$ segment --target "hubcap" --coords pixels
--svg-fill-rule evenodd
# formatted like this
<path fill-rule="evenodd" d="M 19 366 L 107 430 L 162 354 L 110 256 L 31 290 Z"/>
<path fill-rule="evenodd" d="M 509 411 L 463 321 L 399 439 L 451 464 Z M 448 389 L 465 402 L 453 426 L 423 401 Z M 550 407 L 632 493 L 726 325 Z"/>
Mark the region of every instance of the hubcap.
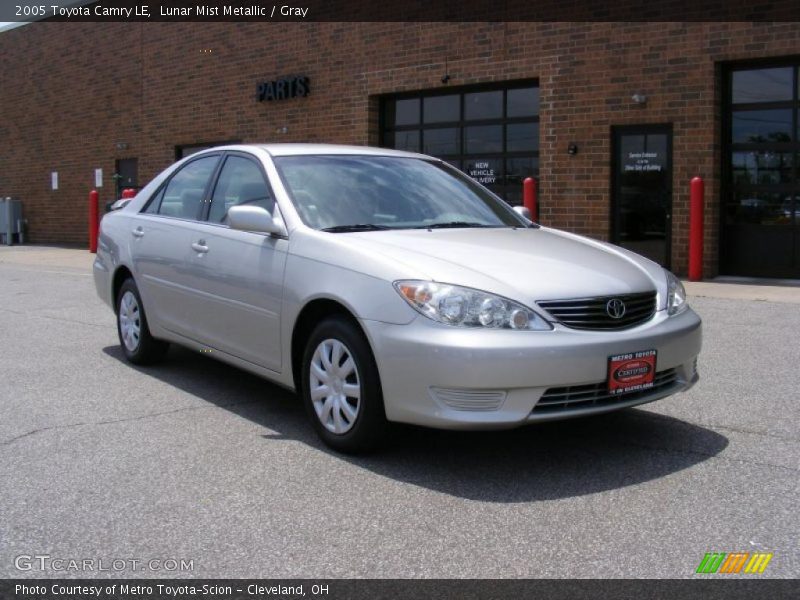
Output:
<path fill-rule="evenodd" d="M 360 399 L 361 391 L 359 374 L 350 350 L 341 341 L 334 339 L 326 339 L 318 345 L 312 357 L 309 376 L 311 397 L 316 414 L 325 428 L 336 434 L 344 434 L 352 428 L 358 416 L 361 405 Z"/>
<path fill-rule="evenodd" d="M 140 309 L 135 295 L 130 291 L 126 291 L 121 298 L 119 310 L 119 324 L 123 343 L 128 351 L 133 352 L 137 349 L 140 342 L 141 324 L 141 318 Z"/>

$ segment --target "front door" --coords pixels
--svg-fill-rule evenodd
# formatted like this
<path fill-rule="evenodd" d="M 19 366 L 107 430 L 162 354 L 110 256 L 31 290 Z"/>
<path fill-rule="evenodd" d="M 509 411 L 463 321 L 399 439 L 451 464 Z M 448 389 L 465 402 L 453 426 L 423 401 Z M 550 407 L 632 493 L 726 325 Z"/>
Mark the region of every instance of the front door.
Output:
<path fill-rule="evenodd" d="M 644 256 L 669 269 L 670 257 L 672 198 L 672 134 L 670 125 L 648 125 L 617 127 L 613 128 L 612 195 L 612 242 Z"/>
<path fill-rule="evenodd" d="M 196 322 L 196 336 L 207 345 L 249 362 L 277 372 L 281 370 L 280 319 L 284 273 L 289 240 L 264 234 L 236 230 L 228 227 L 227 211 L 233 206 L 242 205 L 261 207 L 274 214 L 275 202 L 265 174 L 257 159 L 243 153 L 228 153 L 220 170 L 202 220 L 191 225 L 191 241 L 198 250 L 184 267 L 187 284 L 195 296 L 193 302 L 202 308 L 203 318 Z"/>

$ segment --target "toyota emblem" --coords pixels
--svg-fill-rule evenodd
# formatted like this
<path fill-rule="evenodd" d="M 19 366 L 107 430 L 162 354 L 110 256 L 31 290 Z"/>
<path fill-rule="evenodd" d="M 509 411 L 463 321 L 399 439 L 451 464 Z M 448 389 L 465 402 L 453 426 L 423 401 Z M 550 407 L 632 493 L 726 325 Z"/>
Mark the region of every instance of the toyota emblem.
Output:
<path fill-rule="evenodd" d="M 623 317 L 626 311 L 626 307 L 623 301 L 619 299 L 615 298 L 608 301 L 606 305 L 606 311 L 609 316 L 614 319 L 619 319 Z"/>

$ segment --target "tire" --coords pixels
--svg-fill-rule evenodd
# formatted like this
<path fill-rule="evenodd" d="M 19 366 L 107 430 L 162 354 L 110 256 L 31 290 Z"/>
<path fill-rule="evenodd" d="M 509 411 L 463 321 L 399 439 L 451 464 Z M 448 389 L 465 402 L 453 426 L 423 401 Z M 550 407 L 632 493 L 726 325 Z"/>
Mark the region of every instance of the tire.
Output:
<path fill-rule="evenodd" d="M 320 322 L 309 337 L 303 356 L 301 371 L 301 392 L 306 411 L 317 433 L 326 445 L 339 452 L 352 454 L 369 452 L 378 448 L 385 439 L 388 428 L 377 366 L 368 343 L 363 334 L 353 322 L 341 317 L 333 317 Z"/>
<path fill-rule="evenodd" d="M 126 359 L 133 364 L 140 365 L 152 364 L 161 361 L 169 347 L 169 343 L 153 338 L 150 333 L 146 316 L 138 289 L 133 279 L 128 277 L 122 284 L 117 295 L 116 304 L 117 327 L 120 344 Z"/>

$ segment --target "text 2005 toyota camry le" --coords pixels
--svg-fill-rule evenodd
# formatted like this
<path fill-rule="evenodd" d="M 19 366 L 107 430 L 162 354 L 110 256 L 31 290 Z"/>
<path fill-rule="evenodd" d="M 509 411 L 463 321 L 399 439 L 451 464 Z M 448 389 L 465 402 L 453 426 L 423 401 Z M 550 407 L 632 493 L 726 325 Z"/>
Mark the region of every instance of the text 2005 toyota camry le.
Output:
<path fill-rule="evenodd" d="M 131 363 L 148 363 L 163 357 L 169 341 L 195 349 L 298 391 L 319 434 L 328 445 L 345 452 L 374 447 L 390 421 L 453 429 L 501 428 L 554 419 L 595 414 L 656 400 L 687 388 L 697 379 L 696 359 L 701 347 L 701 320 L 687 305 L 682 283 L 657 264 L 621 248 L 531 223 L 486 189 L 447 164 L 427 156 L 374 148 L 288 144 L 224 146 L 200 152 L 176 163 L 153 180 L 126 207 L 104 216 L 94 270 L 97 292 L 115 310 L 122 349 Z"/>

